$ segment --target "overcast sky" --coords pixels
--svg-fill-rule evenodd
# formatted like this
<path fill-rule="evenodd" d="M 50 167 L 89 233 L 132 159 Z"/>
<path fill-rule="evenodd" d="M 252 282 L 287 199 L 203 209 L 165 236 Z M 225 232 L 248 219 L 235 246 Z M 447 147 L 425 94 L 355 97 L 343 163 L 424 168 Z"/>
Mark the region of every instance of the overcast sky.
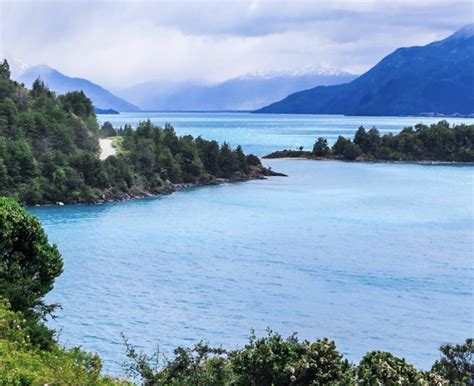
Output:
<path fill-rule="evenodd" d="M 45 63 L 71 76 L 84 77 L 98 83 L 115 89 L 152 79 L 178 80 L 201 79 L 216 81 L 250 72 L 278 70 L 293 70 L 316 65 L 335 67 L 354 73 L 360 73 L 371 67 L 384 56 L 400 46 L 422 45 L 443 38 L 474 19 L 473 1 L 395 0 L 278 2 L 274 1 L 176 1 L 169 2 L 147 1 L 10 1 L 0 0 L 0 57 L 18 58 L 31 65 Z"/>

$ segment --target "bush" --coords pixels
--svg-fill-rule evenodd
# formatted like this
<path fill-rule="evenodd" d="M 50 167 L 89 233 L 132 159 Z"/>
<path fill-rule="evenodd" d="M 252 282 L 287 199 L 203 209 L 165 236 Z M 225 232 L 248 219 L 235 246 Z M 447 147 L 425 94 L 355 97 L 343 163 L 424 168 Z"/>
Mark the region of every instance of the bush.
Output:
<path fill-rule="evenodd" d="M 355 144 L 349 140 L 346 144 L 343 151 L 343 156 L 344 160 L 354 160 L 359 156 L 363 153 L 362 152 L 358 145 Z"/>
<path fill-rule="evenodd" d="M 43 385 L 47 384 L 58 385 L 126 385 L 126 382 L 120 382 L 108 377 L 102 377 L 100 374 L 102 366 L 100 359 L 97 355 L 87 353 L 77 348 L 66 350 L 55 344 L 48 350 L 42 350 L 31 342 L 28 324 L 22 313 L 12 311 L 6 299 L 0 299 L 0 385 Z"/>
<path fill-rule="evenodd" d="M 241 350 L 237 350 L 230 354 L 231 367 L 235 376 L 235 383 L 239 385 L 287 385 L 294 384 L 298 385 L 313 384 L 343 384 L 349 380 L 350 365 L 336 349 L 334 342 L 325 339 L 314 342 L 304 341 L 300 342 L 295 334 L 284 340 L 279 334 L 270 331 L 266 337 L 259 339 L 252 336 L 248 344 Z"/>
<path fill-rule="evenodd" d="M 330 148 L 329 148 L 327 139 L 321 137 L 319 138 L 318 138 L 313 147 L 313 154 L 317 157 L 327 157 L 330 153 Z"/>
<path fill-rule="evenodd" d="M 0 255 L 1 259 L 0 270 L 0 295 L 9 301 L 14 311 L 20 311 L 27 314 L 33 311 L 43 315 L 50 311 L 52 307 L 43 303 L 43 296 L 49 292 L 53 287 L 54 280 L 61 274 L 63 266 L 60 254 L 56 246 L 49 244 L 47 237 L 38 219 L 30 215 L 13 200 L 0 197 Z"/>
<path fill-rule="evenodd" d="M 159 350 L 150 356 L 138 352 L 126 342 L 129 361 L 126 369 L 129 375 L 142 380 L 145 385 L 194 385 L 198 384 L 209 385 L 257 385 L 262 386 L 322 384 L 332 385 L 349 384 L 351 375 L 351 366 L 336 349 L 334 342 L 324 339 L 311 343 L 307 341 L 299 341 L 295 334 L 284 340 L 280 335 L 269 331 L 268 336 L 258 339 L 252 334 L 247 345 L 242 349 L 229 352 L 220 348 L 212 348 L 201 342 L 190 349 L 179 347 L 174 352 L 175 356 L 172 360 L 161 362 Z"/>
<path fill-rule="evenodd" d="M 442 356 L 439 360 L 435 362 L 432 368 L 432 372 L 436 373 L 448 380 L 451 384 L 460 385 L 474 385 L 474 339 L 466 339 L 465 343 L 453 345 L 449 344 L 442 345 L 440 349 Z"/>
<path fill-rule="evenodd" d="M 403 359 L 398 358 L 391 354 L 386 352 L 374 351 L 365 355 L 361 361 L 357 369 L 357 379 L 361 385 L 412 385 L 416 384 L 418 376 L 417 370 Z"/>

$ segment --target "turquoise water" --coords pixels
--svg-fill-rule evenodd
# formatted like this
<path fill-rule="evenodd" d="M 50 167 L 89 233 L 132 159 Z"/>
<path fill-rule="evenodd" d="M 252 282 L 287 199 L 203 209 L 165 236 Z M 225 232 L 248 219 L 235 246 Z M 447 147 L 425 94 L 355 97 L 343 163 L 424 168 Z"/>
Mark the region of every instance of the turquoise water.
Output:
<path fill-rule="evenodd" d="M 53 328 L 62 329 L 61 341 L 68 346 L 78 345 L 103 355 L 107 372 L 118 374 L 125 357 L 121 331 L 138 347 L 151 351 L 158 343 L 166 353 L 179 344 L 189 345 L 201 339 L 233 348 L 244 344 L 252 327 L 261 335 L 267 326 L 286 335 L 298 330 L 302 338 L 313 339 L 326 336 L 335 340 L 339 349 L 355 362 L 368 350 L 388 350 L 423 368 L 428 368 L 438 356 L 437 347 L 444 342 L 458 342 L 473 334 L 474 225 L 473 168 L 468 166 L 442 166 L 273 160 L 265 164 L 289 175 L 268 180 L 192 189 L 168 196 L 113 204 L 31 208 L 41 219 L 51 240 L 59 245 L 65 262 L 65 270 L 47 301 L 62 303 L 63 308 L 58 319 L 49 323 Z M 173 122 L 179 132 L 238 143 L 261 154 L 281 147 L 308 146 L 321 131 L 350 134 L 361 124 L 378 124 L 385 131 L 395 131 L 420 119 L 332 117 L 341 125 L 331 124 L 331 117 L 254 116 L 246 114 L 160 114 L 153 119 Z M 113 117 L 121 122 L 144 117 L 136 115 Z"/>
<path fill-rule="evenodd" d="M 119 115 L 99 115 L 99 122 L 110 121 L 116 128 L 126 124 L 136 126 L 138 122 L 148 119 L 162 127 L 167 121 L 174 126 L 178 134 L 190 134 L 196 137 L 200 135 L 206 138 L 211 138 L 221 142 L 228 141 L 232 146 L 242 145 L 245 151 L 261 156 L 265 155 L 273 151 L 288 148 L 297 148 L 303 145 L 306 150 L 311 150 L 317 137 L 323 136 L 333 143 L 339 135 L 352 137 L 358 127 L 363 125 L 367 128 L 376 127 L 383 133 L 400 131 L 403 127 L 415 125 L 421 121 L 426 124 L 437 123 L 442 118 L 398 117 L 351 117 L 332 115 L 307 115 L 231 113 L 123 113 Z M 474 119 L 456 118 L 449 118 L 450 123 L 474 123 Z"/>

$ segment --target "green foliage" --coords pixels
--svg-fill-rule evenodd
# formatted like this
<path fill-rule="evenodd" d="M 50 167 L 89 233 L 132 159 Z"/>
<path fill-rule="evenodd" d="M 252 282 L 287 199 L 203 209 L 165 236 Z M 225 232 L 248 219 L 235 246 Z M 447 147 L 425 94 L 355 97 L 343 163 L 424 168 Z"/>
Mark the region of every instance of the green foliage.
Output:
<path fill-rule="evenodd" d="M 443 354 L 442 360 L 436 362 L 431 372 L 420 371 L 403 359 L 386 352 L 375 351 L 367 353 L 358 365 L 350 364 L 337 350 L 334 342 L 327 339 L 316 340 L 316 342 L 300 341 L 295 334 L 284 340 L 281 335 L 269 331 L 265 337 L 257 339 L 253 333 L 247 345 L 240 349 L 229 351 L 219 348 L 213 348 L 201 341 L 192 348 L 178 347 L 174 352 L 174 359 L 168 360 L 157 350 L 152 356 L 137 351 L 125 340 L 129 360 L 126 366 L 127 373 L 135 379 L 140 379 L 146 386 L 163 385 L 252 385 L 258 386 L 309 385 L 349 385 L 372 386 L 395 385 L 441 386 L 456 385 L 473 385 L 472 339 L 468 339 L 465 344 L 453 346 L 449 345 L 440 347 Z"/>
<path fill-rule="evenodd" d="M 403 359 L 398 358 L 391 354 L 386 352 L 374 351 L 365 355 L 357 368 L 357 378 L 361 385 L 408 385 L 415 385 L 417 382 L 418 372 L 413 366 L 409 364 Z"/>
<path fill-rule="evenodd" d="M 169 191 L 172 183 L 204 183 L 217 178 L 245 178 L 264 169 L 256 156 L 246 157 L 240 147 L 234 150 L 225 144 L 220 147 L 216 142 L 188 136 L 178 137 L 171 125 L 167 124 L 162 129 L 149 121 L 141 122 L 134 131 L 129 125 L 116 130 L 108 121 L 99 129 L 92 103 L 82 91 L 57 96 L 39 79 L 34 81 L 31 91 L 5 76 L 0 79 L 0 195 L 12 197 L 25 204 L 49 203 L 63 202 L 68 203 L 93 202 L 126 197 L 130 195 L 145 195 Z M 99 160 L 99 136 L 104 137 L 114 136 L 114 144 L 119 146 L 117 154 L 104 161 Z M 0 69 L 6 74 L 6 68 L 4 64 Z"/>
<path fill-rule="evenodd" d="M 0 78 L 3 79 L 10 79 L 11 74 L 9 65 L 6 59 L 4 59 L 2 63 L 1 65 L 0 63 Z"/>
<path fill-rule="evenodd" d="M 117 131 L 109 121 L 107 121 L 101 126 L 99 134 L 101 138 L 105 138 L 118 136 L 117 135 Z"/>
<path fill-rule="evenodd" d="M 353 141 L 340 136 L 332 148 L 332 157 L 352 160 L 358 157 L 368 160 L 428 161 L 443 161 L 474 162 L 474 125 L 466 125 L 462 124 L 451 127 L 445 120 L 429 126 L 418 124 L 415 128 L 409 127 L 405 128 L 397 135 L 388 134 L 381 136 L 376 128 L 372 128 L 368 132 L 362 127 L 358 128 Z"/>
<path fill-rule="evenodd" d="M 350 141 L 351 140 L 349 140 L 342 136 L 338 136 L 338 137 L 335 143 L 332 148 L 332 154 L 337 157 L 342 157 L 344 153 L 345 149 L 345 148 Z"/>
<path fill-rule="evenodd" d="M 406 161 L 410 162 L 423 161 L 468 162 L 474 162 L 474 125 L 459 124 L 451 127 L 445 120 L 429 126 L 419 124 L 414 127 L 406 127 L 398 134 L 394 135 L 390 133 L 382 136 L 376 128 L 372 128 L 367 132 L 364 127 L 359 127 L 354 136 L 353 140 L 340 136 L 329 150 L 326 138 L 318 138 L 314 145 L 311 153 L 304 151 L 284 150 L 273 153 L 263 158 L 298 157 L 310 158 L 319 157 L 332 159 L 378 161 Z"/>
<path fill-rule="evenodd" d="M 252 335 L 249 342 L 242 350 L 237 350 L 229 354 L 231 365 L 235 379 L 235 385 L 293 385 L 319 384 L 334 385 L 348 384 L 350 371 L 350 365 L 336 349 L 334 342 L 325 339 L 314 342 L 304 341 L 300 342 L 295 334 L 284 340 L 279 334 L 270 331 L 266 337 L 258 339 Z"/>
<path fill-rule="evenodd" d="M 36 217 L 30 215 L 12 199 L 0 197 L 0 298 L 7 299 L 13 311 L 18 311 L 23 313 L 26 319 L 25 324 L 29 330 L 31 341 L 40 347 L 47 348 L 51 346 L 52 340 L 52 332 L 46 328 L 42 321 L 45 316 L 53 311 L 56 306 L 44 304 L 43 298 L 53 287 L 53 283 L 62 271 L 63 263 L 56 246 L 49 244 L 47 237 L 43 230 L 39 221 Z"/>
<path fill-rule="evenodd" d="M 198 342 L 192 349 L 179 347 L 174 350 L 174 357 L 171 361 L 161 360 L 159 349 L 151 356 L 138 352 L 125 340 L 127 351 L 127 356 L 129 360 L 126 367 L 126 371 L 128 375 L 135 379 L 142 379 L 144 386 L 165 385 L 197 385 L 202 384 L 212 386 L 218 386 L 226 384 L 232 373 L 230 369 L 226 351 L 219 348 L 215 349 L 202 342 Z"/>
<path fill-rule="evenodd" d="M 266 337 L 258 339 L 252 334 L 247 345 L 242 350 L 227 351 L 221 348 L 212 348 L 202 342 L 198 343 L 192 349 L 179 347 L 175 350 L 173 359 L 161 361 L 159 351 L 150 356 L 138 352 L 126 342 L 129 361 L 127 368 L 128 374 L 133 377 L 141 379 L 145 385 L 194 385 L 199 384 L 216 385 L 296 385 L 319 384 L 336 385 L 349 384 L 352 371 L 350 365 L 336 349 L 334 342 L 324 339 L 311 343 L 307 341 L 300 342 L 295 334 L 286 339 L 270 331 Z"/>
<path fill-rule="evenodd" d="M 346 144 L 344 148 L 343 153 L 342 155 L 344 160 L 354 160 L 362 154 L 361 150 L 359 146 L 349 140 Z"/>
<path fill-rule="evenodd" d="M 0 295 L 9 301 L 13 310 L 27 313 L 35 309 L 39 312 L 49 308 L 43 301 L 43 296 L 53 288 L 54 281 L 62 271 L 62 261 L 58 249 L 49 243 L 38 219 L 30 215 L 13 200 L 0 197 L 0 254 L 1 258 L 0 271 Z"/>
<path fill-rule="evenodd" d="M 465 343 L 453 345 L 449 344 L 442 345 L 440 349 L 442 356 L 439 360 L 435 362 L 432 368 L 432 372 L 438 374 L 448 380 L 451 385 L 474 385 L 474 340 L 472 339 L 466 339 Z"/>
<path fill-rule="evenodd" d="M 113 385 L 126 384 L 100 375 L 102 365 L 99 357 L 85 352 L 77 348 L 66 350 L 60 347 L 53 338 L 53 332 L 46 327 L 43 320 L 55 307 L 44 303 L 43 296 L 51 290 L 55 279 L 62 271 L 62 261 L 56 246 L 50 245 L 38 219 L 30 215 L 12 199 L 0 197 L 0 385 L 37 385 L 50 384 L 61 385 L 70 384 L 99 385 Z"/>
<path fill-rule="evenodd" d="M 330 152 L 330 148 L 329 148 L 327 139 L 320 137 L 319 137 L 315 143 L 313 147 L 313 154 L 317 157 L 326 157 L 328 156 Z"/>
<path fill-rule="evenodd" d="M 54 385 L 125 385 L 129 382 L 122 382 L 100 375 L 102 365 L 100 359 L 97 355 L 87 353 L 77 348 L 66 350 L 54 343 L 47 351 L 32 343 L 30 326 L 22 313 L 11 310 L 8 302 L 0 297 L 0 385 L 43 385 L 47 384 Z"/>
<path fill-rule="evenodd" d="M 75 115 L 83 118 L 87 118 L 91 116 L 95 116 L 95 111 L 92 104 L 91 99 L 87 98 L 83 91 L 76 91 L 72 92 L 69 92 L 64 95 L 60 96 L 59 99 L 64 110 Z"/>

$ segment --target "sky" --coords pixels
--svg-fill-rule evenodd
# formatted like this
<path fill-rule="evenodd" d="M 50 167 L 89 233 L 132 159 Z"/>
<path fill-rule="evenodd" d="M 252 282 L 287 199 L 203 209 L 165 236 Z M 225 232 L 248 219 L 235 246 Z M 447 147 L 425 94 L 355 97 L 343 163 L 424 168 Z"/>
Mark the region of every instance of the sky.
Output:
<path fill-rule="evenodd" d="M 474 21 L 474 3 L 470 1 L 412 0 L 320 1 L 183 1 L 82 1 L 0 0 L 0 56 L 22 61 L 30 65 L 47 64 L 70 76 L 83 77 L 113 89 L 118 89 L 149 80 L 158 79 L 172 82 L 189 80 L 220 81 L 247 73 L 275 71 L 293 71 L 312 66 L 333 67 L 356 74 L 362 73 L 398 47 L 426 44 L 443 38 L 465 25 Z"/>

